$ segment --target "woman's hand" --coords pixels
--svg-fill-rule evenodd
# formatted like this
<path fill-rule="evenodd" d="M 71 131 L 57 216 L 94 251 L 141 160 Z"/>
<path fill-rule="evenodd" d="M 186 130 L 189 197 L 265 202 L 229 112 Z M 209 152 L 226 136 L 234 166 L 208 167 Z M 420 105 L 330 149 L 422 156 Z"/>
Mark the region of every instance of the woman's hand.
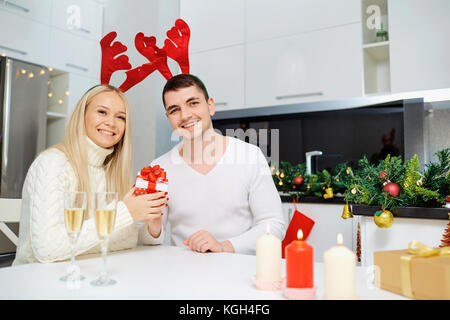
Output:
<path fill-rule="evenodd" d="M 133 187 L 124 197 L 122 201 L 124 202 L 128 209 L 134 221 L 147 221 L 159 218 L 161 218 L 161 213 L 163 209 L 167 206 L 167 202 L 168 198 L 166 196 L 167 192 L 160 192 L 136 196 L 134 194 L 135 188 Z"/>
<path fill-rule="evenodd" d="M 149 234 L 154 238 L 158 238 L 161 234 L 162 226 L 162 215 L 160 215 L 159 218 L 155 218 L 147 221 L 147 226 Z"/>

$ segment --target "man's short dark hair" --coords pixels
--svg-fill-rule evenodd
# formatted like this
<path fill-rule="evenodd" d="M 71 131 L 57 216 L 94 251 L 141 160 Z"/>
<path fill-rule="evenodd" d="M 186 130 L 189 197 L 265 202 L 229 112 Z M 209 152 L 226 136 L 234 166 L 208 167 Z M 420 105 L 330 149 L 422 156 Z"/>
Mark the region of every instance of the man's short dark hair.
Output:
<path fill-rule="evenodd" d="M 202 81 L 197 77 L 191 74 L 179 74 L 169 79 L 165 85 L 162 94 L 162 98 L 165 107 L 165 101 L 164 96 L 166 92 L 172 91 L 176 91 L 182 88 L 186 88 L 188 87 L 195 86 L 202 91 L 204 95 L 206 100 L 208 100 L 209 96 L 206 88 Z"/>

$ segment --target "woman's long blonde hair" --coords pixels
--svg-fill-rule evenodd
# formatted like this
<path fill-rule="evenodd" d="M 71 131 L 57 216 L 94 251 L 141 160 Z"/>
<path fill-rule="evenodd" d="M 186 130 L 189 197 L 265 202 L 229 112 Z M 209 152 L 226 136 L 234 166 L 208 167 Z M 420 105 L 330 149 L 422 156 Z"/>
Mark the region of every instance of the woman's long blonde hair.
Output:
<path fill-rule="evenodd" d="M 125 131 L 123 137 L 114 147 L 114 151 L 106 157 L 103 166 L 106 173 L 106 181 L 107 191 L 117 191 L 121 200 L 131 187 L 132 144 L 129 106 L 126 98 L 123 93 L 116 88 L 110 85 L 98 85 L 84 94 L 77 104 L 66 127 L 64 139 L 61 143 L 53 146 L 65 154 L 74 171 L 78 181 L 78 191 L 86 191 L 89 199 L 90 191 L 89 176 L 88 172 L 87 139 L 87 135 L 85 125 L 85 112 L 87 107 L 96 95 L 105 92 L 114 92 L 120 96 L 124 103 L 126 115 L 126 122 Z"/>

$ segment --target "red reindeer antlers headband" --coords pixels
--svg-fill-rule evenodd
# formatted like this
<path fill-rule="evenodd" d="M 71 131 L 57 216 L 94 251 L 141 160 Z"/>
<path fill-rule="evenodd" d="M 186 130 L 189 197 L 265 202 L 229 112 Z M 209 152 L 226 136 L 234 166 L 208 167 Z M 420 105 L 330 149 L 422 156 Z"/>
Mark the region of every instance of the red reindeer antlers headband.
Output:
<path fill-rule="evenodd" d="M 101 84 L 108 84 L 114 72 L 120 70 L 126 70 L 126 79 L 119 88 L 123 93 L 143 80 L 157 69 L 166 80 L 168 80 L 173 77 L 167 63 L 167 56 L 178 63 L 183 74 L 189 74 L 189 67 L 188 48 L 190 36 L 190 29 L 186 22 L 181 19 L 177 19 L 173 27 L 166 33 L 168 38 L 164 42 L 164 48 L 158 48 L 156 44 L 156 38 L 152 36 L 147 38 L 142 32 L 137 33 L 135 37 L 135 47 L 149 62 L 133 69 L 126 54 L 120 54 L 127 51 L 127 47 L 118 41 L 113 42 L 117 35 L 116 31 L 113 31 L 104 36 L 100 42 L 102 52 L 101 65 Z"/>

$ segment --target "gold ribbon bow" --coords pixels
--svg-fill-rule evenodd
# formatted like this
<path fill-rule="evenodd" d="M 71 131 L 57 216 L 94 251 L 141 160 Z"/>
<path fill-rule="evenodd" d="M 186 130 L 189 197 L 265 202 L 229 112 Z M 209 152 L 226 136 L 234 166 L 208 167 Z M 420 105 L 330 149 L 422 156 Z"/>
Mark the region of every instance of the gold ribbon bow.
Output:
<path fill-rule="evenodd" d="M 410 298 L 414 298 L 412 290 L 411 271 L 411 265 L 410 263 L 413 258 L 420 257 L 427 257 L 443 255 L 450 255 L 450 247 L 436 248 L 431 247 L 418 241 L 411 241 L 408 247 L 408 251 L 409 255 L 401 256 L 401 276 L 402 294 Z"/>

